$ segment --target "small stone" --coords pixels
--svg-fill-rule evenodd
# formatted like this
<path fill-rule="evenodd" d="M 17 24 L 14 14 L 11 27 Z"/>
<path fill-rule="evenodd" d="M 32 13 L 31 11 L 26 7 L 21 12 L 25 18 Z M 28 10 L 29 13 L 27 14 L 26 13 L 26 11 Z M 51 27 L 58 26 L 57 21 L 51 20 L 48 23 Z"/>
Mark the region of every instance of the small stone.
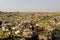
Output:
<path fill-rule="evenodd" d="M 14 33 L 17 34 L 21 31 L 19 30 L 18 30 Z"/>

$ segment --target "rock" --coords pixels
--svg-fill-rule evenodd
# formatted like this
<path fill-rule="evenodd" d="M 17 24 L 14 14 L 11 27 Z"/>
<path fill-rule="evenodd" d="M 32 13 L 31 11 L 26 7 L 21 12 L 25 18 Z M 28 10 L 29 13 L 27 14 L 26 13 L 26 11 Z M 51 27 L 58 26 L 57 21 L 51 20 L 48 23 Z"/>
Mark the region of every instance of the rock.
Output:
<path fill-rule="evenodd" d="M 38 35 L 33 34 L 32 37 L 28 38 L 25 38 L 25 40 L 39 40 L 38 37 Z"/>
<path fill-rule="evenodd" d="M 34 31 L 39 34 L 40 33 L 42 33 L 45 29 L 43 27 L 37 26 L 35 28 L 34 26 Z"/>
<path fill-rule="evenodd" d="M 47 40 L 52 40 L 51 35 L 47 35 Z"/>
<path fill-rule="evenodd" d="M 14 33 L 16 34 L 20 33 L 20 30 L 18 30 Z"/>
<path fill-rule="evenodd" d="M 60 30 L 56 29 L 52 31 L 52 40 L 60 40 Z"/>
<path fill-rule="evenodd" d="M 2 30 L 5 31 L 5 27 L 2 27 Z"/>

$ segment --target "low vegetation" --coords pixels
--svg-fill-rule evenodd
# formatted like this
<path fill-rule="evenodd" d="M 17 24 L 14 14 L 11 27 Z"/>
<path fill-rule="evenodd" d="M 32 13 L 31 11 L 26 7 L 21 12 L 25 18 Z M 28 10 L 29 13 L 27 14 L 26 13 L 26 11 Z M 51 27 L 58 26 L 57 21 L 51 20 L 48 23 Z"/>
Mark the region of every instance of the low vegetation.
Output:
<path fill-rule="evenodd" d="M 0 12 L 0 40 L 56 40 L 60 40 L 59 37 L 60 39 L 60 13 L 58 12 L 49 12 L 51 13 L 47 12 Z M 59 39 L 57 39 L 57 38 L 58 38 Z"/>

